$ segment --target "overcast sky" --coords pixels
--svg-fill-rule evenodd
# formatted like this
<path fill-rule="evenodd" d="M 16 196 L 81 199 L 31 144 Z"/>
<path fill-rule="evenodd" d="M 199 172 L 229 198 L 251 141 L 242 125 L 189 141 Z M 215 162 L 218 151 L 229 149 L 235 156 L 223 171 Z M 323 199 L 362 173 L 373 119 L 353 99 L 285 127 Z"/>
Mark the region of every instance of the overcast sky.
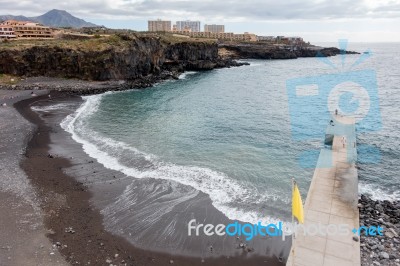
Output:
<path fill-rule="evenodd" d="M 400 42 L 400 0 L 307 0 L 303 1 L 289 0 L 227 0 L 223 1 L 213 0 L 77 0 L 19 0 L 0 0 L 0 13 L 5 14 L 33 16 L 40 15 L 52 9 L 63 9 L 76 16 L 91 22 L 113 28 L 128 28 L 136 30 L 147 30 L 147 20 L 159 18 L 173 21 L 180 20 L 200 20 L 203 28 L 203 24 L 226 24 L 225 31 L 240 33 L 246 31 L 255 33 L 259 35 L 272 35 L 303 36 L 307 41 L 316 42 L 327 41 L 332 42 L 343 38 L 356 42 L 360 41 L 369 42 L 395 41 Z"/>

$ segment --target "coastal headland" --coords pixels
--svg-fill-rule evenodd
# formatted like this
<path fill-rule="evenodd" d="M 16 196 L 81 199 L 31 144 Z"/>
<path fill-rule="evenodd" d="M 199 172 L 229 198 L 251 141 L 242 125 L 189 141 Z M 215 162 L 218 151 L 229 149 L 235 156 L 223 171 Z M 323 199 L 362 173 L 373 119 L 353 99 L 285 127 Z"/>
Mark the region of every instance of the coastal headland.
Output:
<path fill-rule="evenodd" d="M 181 38 L 166 34 L 144 33 L 132 33 L 128 34 L 118 34 L 102 37 L 78 40 L 69 38 L 48 40 L 18 40 L 2 43 L 0 47 L 0 74 L 12 76 L 0 78 L 0 89 L 29 89 L 33 88 L 66 91 L 78 94 L 93 94 L 113 90 L 124 90 L 134 88 L 144 88 L 166 79 L 176 79 L 183 71 L 203 71 L 217 68 L 241 66 L 249 64 L 235 59 L 294 59 L 300 57 L 333 56 L 344 52 L 353 53 L 335 48 L 326 48 L 309 45 L 290 49 L 286 47 L 257 43 L 220 43 L 216 40 L 206 39 L 193 39 Z M 46 79 L 35 78 L 30 82 L 30 77 L 46 77 Z"/>

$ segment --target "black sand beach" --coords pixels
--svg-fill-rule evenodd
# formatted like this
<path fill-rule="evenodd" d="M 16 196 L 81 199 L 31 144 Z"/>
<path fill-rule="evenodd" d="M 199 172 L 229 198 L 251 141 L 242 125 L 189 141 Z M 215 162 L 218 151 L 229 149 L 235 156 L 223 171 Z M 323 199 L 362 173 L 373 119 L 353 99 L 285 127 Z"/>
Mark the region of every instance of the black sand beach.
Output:
<path fill-rule="evenodd" d="M 177 243 L 164 244 L 154 243 L 153 248 L 148 248 L 155 236 L 148 235 L 149 241 L 142 246 L 134 245 L 123 236 L 110 233 L 104 222 L 100 209 L 116 196 L 126 186 L 128 181 L 122 174 L 106 169 L 86 155 L 81 149 L 79 144 L 75 143 L 59 126 L 61 114 L 57 115 L 52 112 L 46 112 L 40 116 L 30 108 L 30 104 L 37 103 L 54 105 L 57 101 L 74 103 L 78 106 L 81 101 L 79 97 L 52 92 L 50 100 L 47 95 L 20 101 L 15 106 L 21 115 L 36 126 L 36 130 L 28 144 L 26 151 L 25 158 L 21 163 L 21 168 L 25 171 L 37 193 L 44 219 L 44 225 L 47 230 L 47 236 L 69 264 L 120 265 L 163 265 L 167 264 L 192 265 L 282 265 L 285 256 L 284 251 L 290 249 L 290 243 L 284 243 L 275 239 L 262 239 L 248 243 L 247 248 L 240 247 L 241 239 L 221 240 L 219 242 L 203 236 L 188 240 L 176 238 Z M 192 201 L 180 207 L 191 209 L 186 213 L 181 211 L 171 215 L 179 214 L 173 219 L 179 219 L 195 212 L 198 219 L 207 214 L 206 218 L 215 223 L 230 221 L 213 207 L 209 198 L 205 194 L 201 194 Z M 183 220 L 176 228 L 179 236 L 187 235 L 187 221 Z M 203 256 L 197 256 L 187 251 L 197 249 L 202 252 Z M 181 247 L 187 246 L 191 247 L 182 253 Z M 177 252 L 171 252 L 171 248 L 175 247 Z M 135 212 L 134 206 L 128 211 Z"/>
<path fill-rule="evenodd" d="M 12 107 L 13 103 L 22 99 L 31 98 L 31 91 L 0 91 L 0 130 L 1 134 L 0 149 L 0 228 L 0 265 L 67 265 L 64 259 L 59 253 L 46 236 L 47 230 L 43 224 L 43 214 L 40 208 L 37 195 L 29 179 L 19 165 L 25 151 L 26 145 L 35 127 L 27 121 Z M 35 91 L 35 94 L 39 94 L 47 93 L 46 91 Z"/>

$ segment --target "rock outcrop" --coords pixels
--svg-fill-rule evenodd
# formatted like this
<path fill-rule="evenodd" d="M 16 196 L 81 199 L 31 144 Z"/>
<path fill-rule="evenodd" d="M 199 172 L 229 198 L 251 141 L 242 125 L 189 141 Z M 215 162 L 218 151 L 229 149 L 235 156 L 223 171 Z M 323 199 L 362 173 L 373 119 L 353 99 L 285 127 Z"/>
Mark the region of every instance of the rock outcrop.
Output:
<path fill-rule="evenodd" d="M 221 56 L 226 55 L 226 57 L 240 59 L 238 58 L 245 59 L 295 59 L 301 57 L 315 57 L 319 56 L 326 57 L 338 55 L 343 51 L 335 47 L 327 48 L 313 46 L 309 46 L 301 48 L 292 49 L 291 47 L 281 47 L 273 45 L 269 45 L 257 43 L 253 44 L 220 44 L 220 48 Z M 346 54 L 358 54 L 355 52 L 345 51 Z"/>

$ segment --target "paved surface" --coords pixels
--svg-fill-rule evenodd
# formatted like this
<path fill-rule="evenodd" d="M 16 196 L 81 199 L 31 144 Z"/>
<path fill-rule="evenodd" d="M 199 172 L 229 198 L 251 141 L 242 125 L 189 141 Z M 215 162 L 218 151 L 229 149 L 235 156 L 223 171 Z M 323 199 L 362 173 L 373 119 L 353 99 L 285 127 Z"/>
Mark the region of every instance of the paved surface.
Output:
<path fill-rule="evenodd" d="M 360 243 L 353 240 L 354 233 L 349 230 L 359 227 L 359 215 L 357 206 L 358 192 L 358 179 L 357 170 L 355 166 L 356 156 L 355 130 L 354 119 L 348 119 L 337 117 L 344 125 L 339 123 L 339 121 L 335 121 L 334 126 L 328 126 L 327 133 L 334 135 L 332 149 L 322 149 L 318 161 L 306 200 L 304 208 L 305 214 L 305 227 L 310 228 L 310 226 L 323 226 L 345 224 L 348 226 L 348 232 L 344 234 L 320 234 L 313 236 L 305 236 L 302 229 L 298 229 L 287 265 L 306 266 L 329 266 L 333 265 L 348 266 L 360 265 Z"/>

